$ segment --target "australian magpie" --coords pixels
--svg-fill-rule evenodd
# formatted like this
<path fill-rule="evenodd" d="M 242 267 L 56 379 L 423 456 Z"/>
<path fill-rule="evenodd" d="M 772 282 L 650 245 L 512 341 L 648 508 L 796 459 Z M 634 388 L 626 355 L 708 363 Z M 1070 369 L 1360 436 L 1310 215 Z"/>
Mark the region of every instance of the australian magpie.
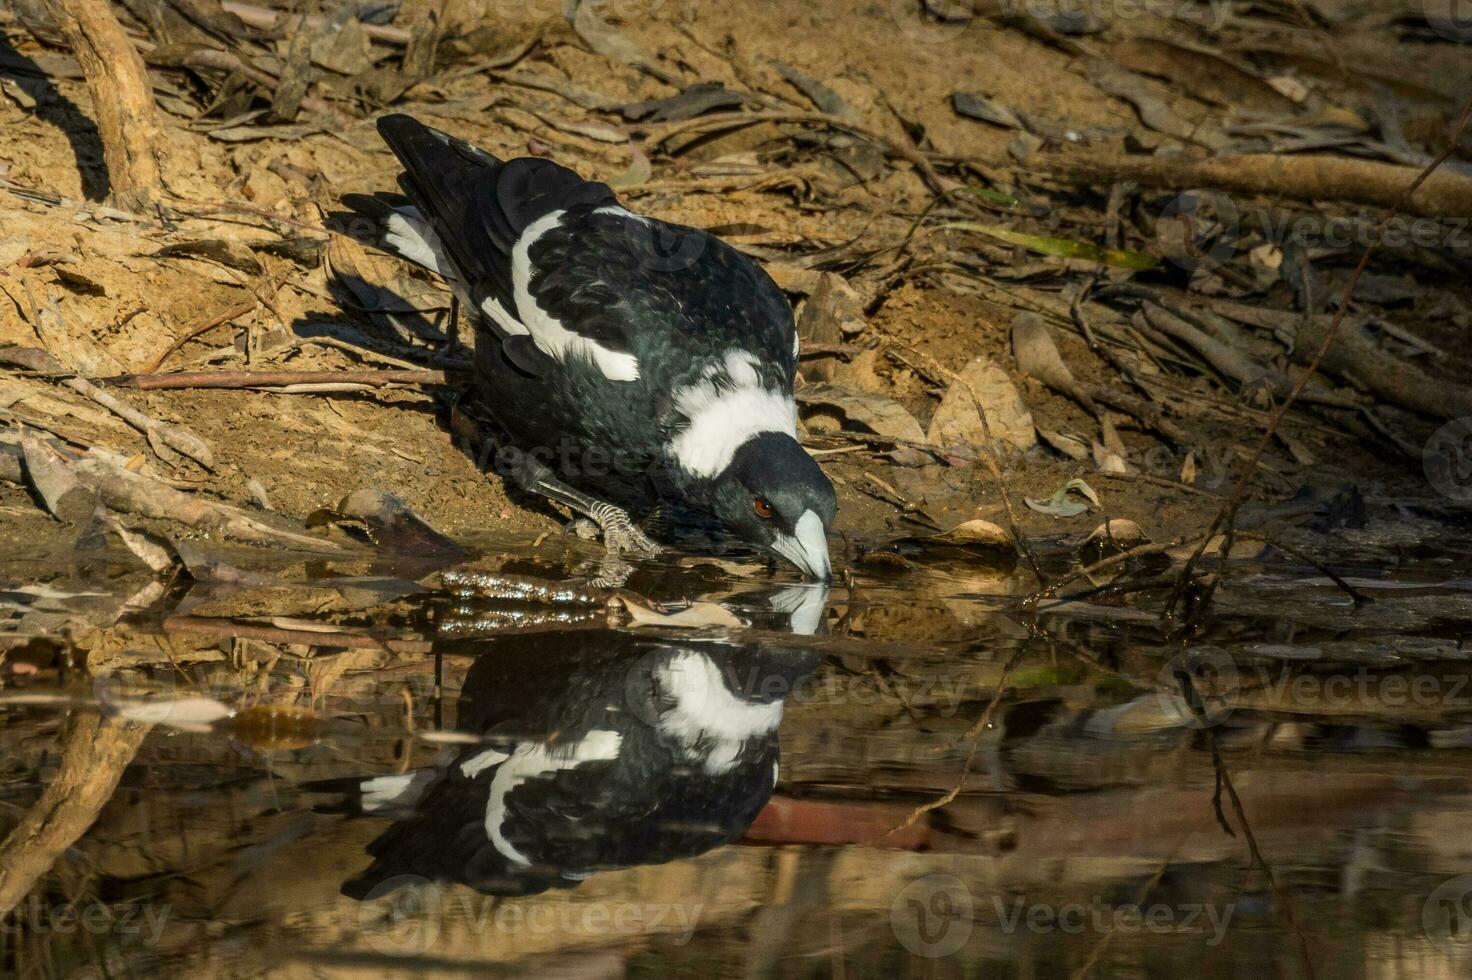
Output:
<path fill-rule="evenodd" d="M 837 508 L 833 486 L 796 439 L 795 380 L 798 344 L 791 308 L 771 279 L 746 256 L 704 231 L 639 216 L 623 208 L 606 184 L 588 181 L 545 158 L 502 159 L 401 114 L 379 119 L 378 130 L 405 169 L 398 179 L 404 194 L 346 195 L 343 202 L 365 220 L 357 235 L 437 273 L 447 282 L 476 327 L 476 367 L 484 402 L 516 452 L 498 455 L 498 463 L 527 490 L 562 503 L 599 525 L 609 551 L 655 552 L 659 548 L 628 513 L 645 517 L 652 533 L 669 543 L 708 548 L 745 543 L 777 553 L 817 580 L 832 577 L 826 534 Z"/>
<path fill-rule="evenodd" d="M 510 635 L 488 642 L 468 672 L 458 704 L 456 730 L 481 736 L 443 766 L 351 782 L 361 812 L 394 817 L 396 822 L 369 846 L 373 864 L 342 886 L 344 894 L 360 899 L 380 896 L 412 881 L 460 882 L 487 894 L 521 895 L 574 886 L 600 869 L 658 863 L 699 854 L 739 837 L 771 796 L 777 775 L 782 700 L 813 670 L 820 658 L 814 651 L 698 640 L 664 641 L 636 633 L 601 630 Z M 342 792 L 345 781 L 331 781 L 306 788 Z"/>

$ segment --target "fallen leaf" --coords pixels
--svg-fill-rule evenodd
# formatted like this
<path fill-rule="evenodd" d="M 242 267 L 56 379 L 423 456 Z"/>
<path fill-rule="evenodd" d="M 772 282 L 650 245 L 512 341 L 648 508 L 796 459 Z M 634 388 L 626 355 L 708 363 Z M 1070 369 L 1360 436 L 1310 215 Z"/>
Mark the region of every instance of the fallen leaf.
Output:
<path fill-rule="evenodd" d="M 804 386 L 796 392 L 797 401 L 805 407 L 832 409 L 849 422 L 879 435 L 896 439 L 902 444 L 894 455 L 896 460 L 912 462 L 926 458 L 922 453 L 904 446 L 905 443 L 922 444 L 927 441 L 925 433 L 915 419 L 902 405 L 883 395 L 855 392 L 829 384 L 811 383 Z"/>
<path fill-rule="evenodd" d="M 717 603 L 697 601 L 675 612 L 665 612 L 643 601 L 625 596 L 622 600 L 623 605 L 630 617 L 632 626 L 657 626 L 679 628 L 742 628 L 746 625 L 729 610 Z"/>
<path fill-rule="evenodd" d="M 984 411 L 992 436 L 1015 449 L 1023 451 L 1033 448 L 1037 443 L 1033 417 L 1006 372 L 988 358 L 978 357 L 967 364 L 946 392 L 931 419 L 927 439 L 933 445 L 947 447 L 967 445 L 981 448 L 987 445 L 986 432 L 978 411 Z"/>
<path fill-rule="evenodd" d="M 1045 500 L 1024 497 L 1024 502 L 1032 510 L 1058 517 L 1074 517 L 1087 511 L 1090 503 L 1096 507 L 1101 506 L 1101 501 L 1096 491 L 1081 479 L 1076 478 L 1070 480 Z M 1070 492 L 1076 492 L 1085 498 L 1089 503 L 1083 503 L 1069 498 Z"/>
<path fill-rule="evenodd" d="M 100 700 L 101 709 L 106 716 L 147 724 L 155 724 L 190 732 L 209 732 L 214 723 L 231 715 L 231 709 L 215 699 L 203 697 L 133 699 L 104 697 Z"/>

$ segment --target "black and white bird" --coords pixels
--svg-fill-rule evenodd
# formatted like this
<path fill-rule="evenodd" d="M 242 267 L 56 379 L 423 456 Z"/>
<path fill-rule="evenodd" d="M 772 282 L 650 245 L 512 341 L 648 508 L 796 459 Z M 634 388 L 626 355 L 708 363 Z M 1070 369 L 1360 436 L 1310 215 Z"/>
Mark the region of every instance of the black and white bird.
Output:
<path fill-rule="evenodd" d="M 503 160 L 402 114 L 380 118 L 378 129 L 403 166 L 400 194 L 348 195 L 343 201 L 366 221 L 357 235 L 441 275 L 477 327 L 476 367 L 485 404 L 519 453 L 499 461 L 522 487 L 572 508 L 599 525 L 609 551 L 653 552 L 659 548 L 628 515 L 642 516 L 656 536 L 687 547 L 757 546 L 785 558 L 814 579 L 829 580 L 831 568 L 826 535 L 837 509 L 833 486 L 795 437 L 797 416 L 793 395 L 799 346 L 790 305 L 770 278 L 746 256 L 704 231 L 639 216 L 622 207 L 610 188 L 542 158 Z"/>
<path fill-rule="evenodd" d="M 699 854 L 740 837 L 772 794 L 779 764 L 777 735 L 783 701 L 815 667 L 821 656 L 811 650 L 741 646 L 713 641 L 668 642 L 617 630 L 511 635 L 484 644 L 462 687 L 455 730 L 481 736 L 441 766 L 370 779 L 308 784 L 310 790 L 354 793 L 359 811 L 397 821 L 368 847 L 374 863 L 342 886 L 345 895 L 373 899 L 415 881 L 458 882 L 488 894 L 521 895 L 574 886 L 601 869 L 659 863 Z"/>

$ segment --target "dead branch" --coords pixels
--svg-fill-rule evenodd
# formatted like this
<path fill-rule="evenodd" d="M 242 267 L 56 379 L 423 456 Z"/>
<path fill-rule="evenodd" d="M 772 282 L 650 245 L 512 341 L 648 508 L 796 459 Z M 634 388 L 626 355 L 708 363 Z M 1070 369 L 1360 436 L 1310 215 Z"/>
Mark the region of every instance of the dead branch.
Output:
<path fill-rule="evenodd" d="M 92 713 L 72 717 L 63 736 L 61 764 L 36 803 L 29 808 L 8 836 L 0 844 L 0 917 L 8 914 L 24 898 L 61 855 L 89 829 L 114 792 L 124 770 L 133 759 L 150 726 L 107 721 Z"/>
<path fill-rule="evenodd" d="M 1207 187 L 1241 194 L 1289 197 L 1309 201 L 1332 199 L 1394 209 L 1429 217 L 1472 214 L 1472 178 L 1448 171 L 1436 172 L 1418 183 L 1416 191 L 1405 195 L 1404 190 L 1421 171 L 1417 168 L 1338 156 L 1316 155 L 1241 154 L 1203 160 L 1183 160 L 1149 156 L 1112 157 L 1063 153 L 1035 155 L 1028 163 L 1051 175 L 1092 184 L 1099 181 L 1130 180 L 1145 186 L 1168 189 Z"/>
<path fill-rule="evenodd" d="M 45 0 L 46 7 L 82 68 L 90 94 L 107 167 L 113 202 L 125 209 L 141 211 L 164 196 L 159 157 L 164 143 L 150 81 L 142 60 L 105 0 Z"/>

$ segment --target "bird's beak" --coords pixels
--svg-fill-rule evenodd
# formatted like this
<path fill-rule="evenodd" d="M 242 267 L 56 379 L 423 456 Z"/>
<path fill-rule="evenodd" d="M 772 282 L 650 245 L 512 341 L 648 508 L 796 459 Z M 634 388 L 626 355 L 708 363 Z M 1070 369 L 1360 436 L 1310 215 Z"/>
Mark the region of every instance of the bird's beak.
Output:
<path fill-rule="evenodd" d="M 811 578 L 824 582 L 832 581 L 832 574 L 825 529 L 821 520 L 813 510 L 806 510 L 796 524 L 794 535 L 778 534 L 772 546 L 777 553 L 791 562 Z"/>

